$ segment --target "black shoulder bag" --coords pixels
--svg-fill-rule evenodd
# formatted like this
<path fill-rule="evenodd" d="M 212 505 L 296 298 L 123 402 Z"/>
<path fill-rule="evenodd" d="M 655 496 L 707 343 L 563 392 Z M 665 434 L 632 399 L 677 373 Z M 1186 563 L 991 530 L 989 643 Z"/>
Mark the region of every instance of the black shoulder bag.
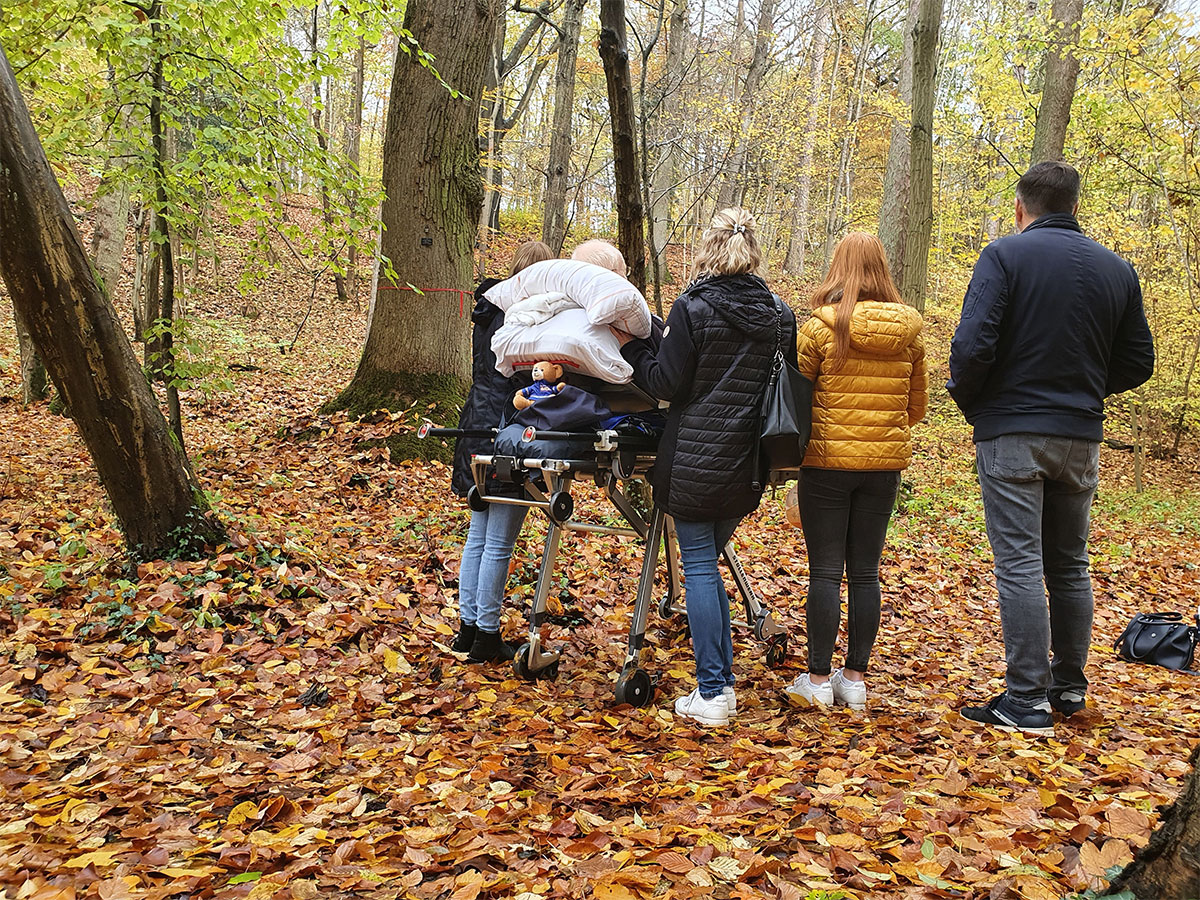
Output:
<path fill-rule="evenodd" d="M 1154 664 L 1170 669 L 1183 670 L 1191 668 L 1194 660 L 1200 616 L 1199 611 L 1196 618 L 1197 626 L 1184 622 L 1181 614 L 1176 612 L 1158 612 L 1137 614 L 1113 645 L 1119 656 L 1127 661 Z"/>
<path fill-rule="evenodd" d="M 777 295 L 773 295 L 777 315 L 775 349 L 771 370 L 763 397 L 760 414 L 760 440 L 756 456 L 754 489 L 761 490 L 764 475 L 777 470 L 798 469 L 802 462 L 811 432 L 812 402 L 813 384 L 784 356 L 783 303 Z"/>

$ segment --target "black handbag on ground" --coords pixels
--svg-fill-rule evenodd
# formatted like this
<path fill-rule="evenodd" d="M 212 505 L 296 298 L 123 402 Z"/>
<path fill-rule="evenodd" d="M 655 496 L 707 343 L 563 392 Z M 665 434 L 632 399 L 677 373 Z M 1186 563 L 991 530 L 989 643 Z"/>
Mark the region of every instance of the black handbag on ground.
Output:
<path fill-rule="evenodd" d="M 784 356 L 783 315 L 783 303 L 777 295 L 773 295 L 777 313 L 775 350 L 770 374 L 762 402 L 759 453 L 757 472 L 799 468 L 803 460 L 811 430 L 813 384 Z"/>
<path fill-rule="evenodd" d="M 1178 670 L 1191 669 L 1194 660 L 1200 614 L 1196 617 L 1197 625 L 1186 623 L 1180 613 L 1174 612 L 1138 613 L 1114 643 L 1114 648 L 1120 657 L 1131 662 L 1147 663 Z"/>

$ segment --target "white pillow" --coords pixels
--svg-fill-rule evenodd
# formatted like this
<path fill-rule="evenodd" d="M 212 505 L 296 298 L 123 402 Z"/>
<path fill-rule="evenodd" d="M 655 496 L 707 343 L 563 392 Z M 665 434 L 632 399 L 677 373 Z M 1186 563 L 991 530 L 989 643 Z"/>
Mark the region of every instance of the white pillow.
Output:
<path fill-rule="evenodd" d="M 518 370 L 530 370 L 538 362 L 547 361 L 562 365 L 567 372 L 574 371 L 616 384 L 626 384 L 632 380 L 633 370 L 621 355 L 619 344 L 607 325 L 597 325 L 590 322 L 584 309 L 570 308 L 536 325 L 503 325 L 493 337 L 491 347 L 497 359 L 497 370 L 506 377 Z"/>
<path fill-rule="evenodd" d="M 537 294 L 548 293 L 563 293 L 587 310 L 588 320 L 595 325 L 612 325 L 637 337 L 644 338 L 651 334 L 650 312 L 644 297 L 629 281 L 606 268 L 578 260 L 556 259 L 536 263 L 488 290 L 485 295 L 490 302 L 505 311 L 516 302 Z"/>

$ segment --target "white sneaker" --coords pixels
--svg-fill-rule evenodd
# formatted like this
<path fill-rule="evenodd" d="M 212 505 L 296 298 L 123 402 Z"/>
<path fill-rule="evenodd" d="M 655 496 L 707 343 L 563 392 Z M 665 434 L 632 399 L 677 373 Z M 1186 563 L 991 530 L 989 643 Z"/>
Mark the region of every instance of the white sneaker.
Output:
<path fill-rule="evenodd" d="M 708 699 L 703 698 L 698 688 L 691 693 L 678 699 L 675 703 L 675 712 L 680 716 L 694 720 L 702 725 L 719 726 L 729 725 L 730 716 L 729 707 L 724 694 Z"/>
<path fill-rule="evenodd" d="M 854 710 L 862 710 L 866 708 L 867 694 L 865 682 L 846 679 L 842 669 L 838 669 L 832 675 L 829 683 L 832 688 L 834 702 L 848 707 Z"/>
<path fill-rule="evenodd" d="M 723 695 L 727 704 L 730 717 L 735 717 L 737 714 L 737 700 L 736 695 L 732 686 L 725 686 L 723 689 Z"/>
<path fill-rule="evenodd" d="M 831 681 L 815 684 L 811 681 L 809 674 L 805 673 L 799 676 L 785 688 L 785 694 L 790 702 L 797 706 L 833 706 L 834 696 Z"/>

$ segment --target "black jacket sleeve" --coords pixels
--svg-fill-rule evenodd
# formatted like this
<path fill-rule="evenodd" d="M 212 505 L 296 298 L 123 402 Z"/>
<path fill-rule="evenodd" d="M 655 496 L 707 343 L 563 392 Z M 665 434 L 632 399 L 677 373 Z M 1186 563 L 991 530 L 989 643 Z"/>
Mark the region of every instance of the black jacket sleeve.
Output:
<path fill-rule="evenodd" d="M 685 304 L 676 301 L 667 319 L 662 338 L 656 353 L 647 340 L 632 340 L 622 348 L 622 354 L 634 369 L 634 382 L 657 399 L 671 401 L 686 399 L 694 377 L 696 362 L 696 352 Z"/>
<path fill-rule="evenodd" d="M 1144 313 L 1142 294 L 1136 271 L 1130 266 L 1133 277 L 1131 296 L 1114 338 L 1109 364 L 1106 386 L 1106 395 L 1112 395 L 1133 389 L 1144 383 L 1152 376 L 1155 358 L 1152 335 Z"/>
<path fill-rule="evenodd" d="M 965 412 L 978 397 L 995 361 L 1001 326 L 1008 300 L 1006 275 L 996 255 L 990 247 L 985 249 L 977 263 L 965 296 L 960 320 L 952 341 L 949 360 L 950 378 L 946 386 L 959 408 Z"/>

